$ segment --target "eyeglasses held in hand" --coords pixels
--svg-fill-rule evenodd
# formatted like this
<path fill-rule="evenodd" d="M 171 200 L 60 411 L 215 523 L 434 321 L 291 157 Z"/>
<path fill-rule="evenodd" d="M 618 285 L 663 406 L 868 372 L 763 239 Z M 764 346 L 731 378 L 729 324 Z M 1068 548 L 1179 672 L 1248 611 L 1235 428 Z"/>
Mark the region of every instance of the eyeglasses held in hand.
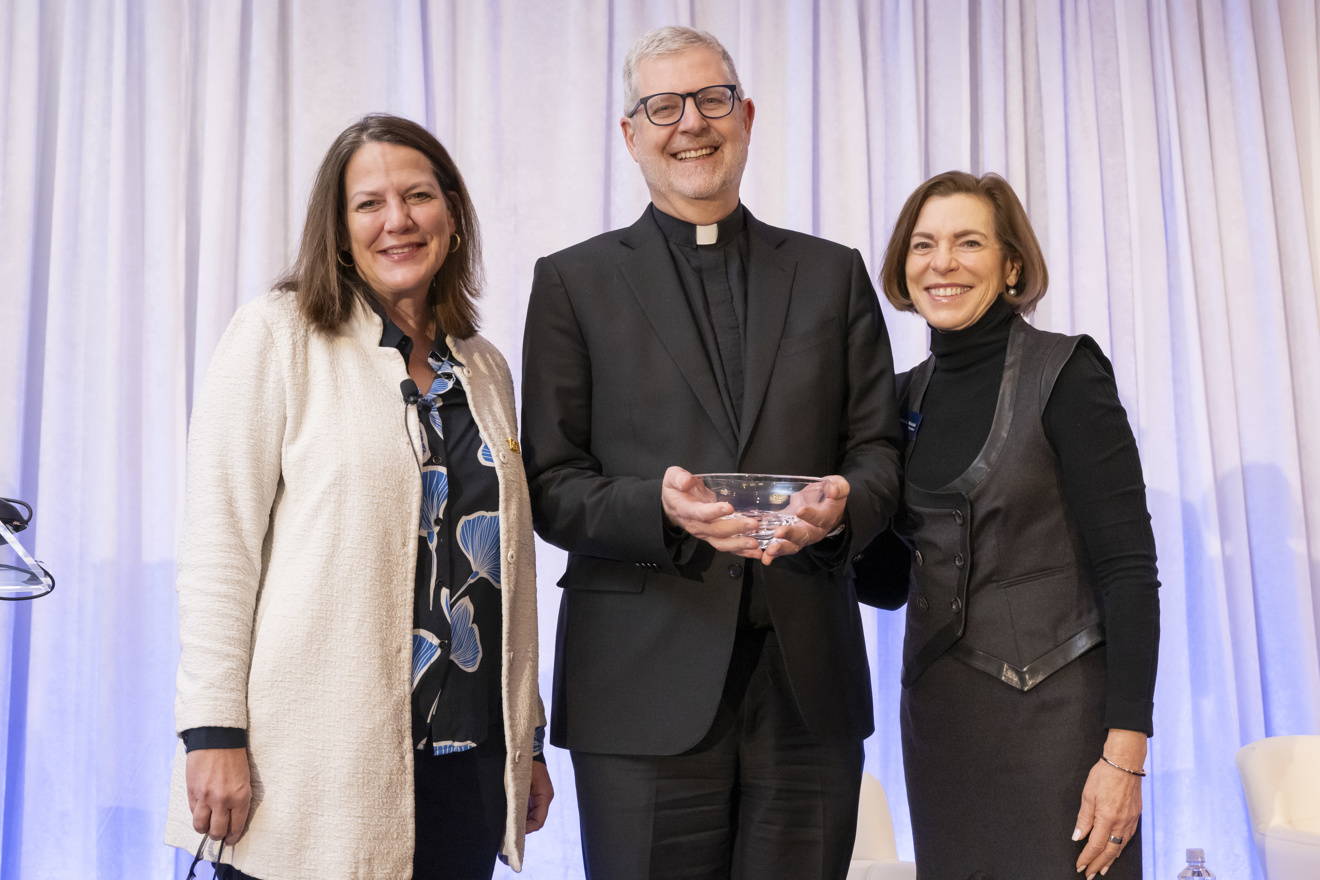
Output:
<path fill-rule="evenodd" d="M 198 863 L 202 860 L 206 845 L 211 838 L 204 834 L 202 838 L 190 867 L 186 880 L 196 880 L 196 871 Z M 224 840 L 220 839 L 220 846 L 214 858 L 210 860 L 214 866 L 220 863 L 225 845 Z"/>

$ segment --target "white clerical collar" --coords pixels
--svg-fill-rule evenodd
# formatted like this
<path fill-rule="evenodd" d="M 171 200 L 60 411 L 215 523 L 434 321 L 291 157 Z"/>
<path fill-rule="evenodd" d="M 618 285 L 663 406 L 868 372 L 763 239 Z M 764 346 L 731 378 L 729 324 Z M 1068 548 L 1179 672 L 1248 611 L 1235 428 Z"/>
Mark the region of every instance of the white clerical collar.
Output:
<path fill-rule="evenodd" d="M 731 213 L 713 224 L 697 225 L 669 214 L 652 204 L 651 208 L 653 216 L 664 235 L 675 245 L 687 247 L 702 246 L 723 246 L 736 239 L 747 230 L 746 212 L 740 203 Z"/>

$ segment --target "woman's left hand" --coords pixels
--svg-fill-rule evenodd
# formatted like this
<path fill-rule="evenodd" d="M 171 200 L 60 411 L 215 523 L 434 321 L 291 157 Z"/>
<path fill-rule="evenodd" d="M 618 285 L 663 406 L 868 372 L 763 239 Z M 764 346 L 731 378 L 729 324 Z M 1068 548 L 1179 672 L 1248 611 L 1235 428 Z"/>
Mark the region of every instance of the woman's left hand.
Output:
<path fill-rule="evenodd" d="M 1073 839 L 1078 840 L 1089 835 L 1088 843 L 1082 851 L 1075 866 L 1078 872 L 1085 871 L 1087 879 L 1106 873 L 1136 831 L 1142 808 L 1141 793 L 1141 777 L 1116 768 L 1102 759 L 1092 767 L 1085 785 Z M 1146 755 L 1146 736 L 1141 732 L 1111 729 L 1106 742 L 1104 755 L 1122 767 L 1135 770 L 1143 768 Z M 1116 843 L 1110 838 L 1117 838 L 1120 842 Z"/>
<path fill-rule="evenodd" d="M 553 786 L 546 765 L 538 761 L 534 761 L 532 767 L 531 787 L 529 793 L 525 833 L 532 833 L 543 827 L 548 813 L 549 806 L 554 796 Z"/>

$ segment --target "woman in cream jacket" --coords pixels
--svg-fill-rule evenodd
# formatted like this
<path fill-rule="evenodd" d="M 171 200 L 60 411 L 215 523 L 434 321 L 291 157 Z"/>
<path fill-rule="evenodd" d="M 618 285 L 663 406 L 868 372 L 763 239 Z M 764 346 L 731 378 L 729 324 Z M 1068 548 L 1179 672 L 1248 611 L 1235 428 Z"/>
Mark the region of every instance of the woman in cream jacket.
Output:
<path fill-rule="evenodd" d="M 194 851 L 207 834 L 206 857 L 218 860 L 217 877 L 265 880 L 341 880 L 489 876 L 497 853 L 520 871 L 525 832 L 541 827 L 553 792 L 539 751 L 545 716 L 538 696 L 534 546 L 508 366 L 497 350 L 475 332 L 479 244 L 475 214 L 459 173 L 443 147 L 422 127 L 394 116 L 368 116 L 342 133 L 324 159 L 311 197 L 299 259 L 274 292 L 240 308 L 214 354 L 191 424 L 186 512 L 178 575 L 181 644 L 176 717 L 179 738 L 166 842 Z"/>

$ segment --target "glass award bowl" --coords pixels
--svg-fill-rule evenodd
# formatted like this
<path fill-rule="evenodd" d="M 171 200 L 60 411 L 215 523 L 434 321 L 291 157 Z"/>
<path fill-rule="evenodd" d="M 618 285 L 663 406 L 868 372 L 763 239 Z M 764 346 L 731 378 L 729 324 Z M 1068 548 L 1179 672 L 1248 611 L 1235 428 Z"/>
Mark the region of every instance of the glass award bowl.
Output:
<path fill-rule="evenodd" d="M 799 522 L 797 512 L 806 507 L 818 505 L 825 500 L 825 484 L 821 477 L 761 474 L 696 474 L 713 496 L 710 500 L 731 503 L 735 512 L 723 518 L 749 517 L 758 520 L 758 528 L 741 534 L 757 539 L 760 549 L 765 549 L 774 539 L 774 533 L 777 528 Z"/>

